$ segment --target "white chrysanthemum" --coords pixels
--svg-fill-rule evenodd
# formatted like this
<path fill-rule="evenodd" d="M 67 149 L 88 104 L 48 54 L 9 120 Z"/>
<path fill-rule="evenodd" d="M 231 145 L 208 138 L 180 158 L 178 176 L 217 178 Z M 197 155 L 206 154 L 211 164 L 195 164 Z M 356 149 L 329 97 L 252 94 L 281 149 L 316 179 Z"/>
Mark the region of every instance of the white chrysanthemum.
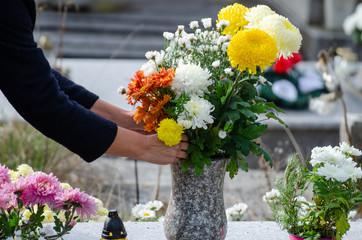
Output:
<path fill-rule="evenodd" d="M 351 146 L 345 142 L 341 142 L 339 147 L 342 152 L 351 156 L 360 156 L 362 155 L 362 151 L 361 151 L 358 149 L 352 146 Z"/>
<path fill-rule="evenodd" d="M 156 212 L 160 210 L 164 205 L 161 201 L 154 200 L 156 201 L 151 201 L 145 204 L 145 208 L 149 210 L 156 211 Z"/>
<path fill-rule="evenodd" d="M 351 177 L 347 175 L 346 175 L 342 168 L 338 166 L 331 164 L 326 164 L 322 167 L 318 168 L 317 173 L 317 175 L 325 177 L 328 180 L 332 180 L 332 179 L 336 180 L 340 182 L 344 182 L 348 180 Z"/>
<path fill-rule="evenodd" d="M 21 176 L 25 177 L 30 175 L 34 173 L 34 171 L 32 167 L 26 164 L 22 164 L 17 167 L 17 171 Z"/>
<path fill-rule="evenodd" d="M 212 26 L 212 19 L 210 18 L 204 18 L 201 20 L 203 25 L 205 29 L 211 28 Z"/>
<path fill-rule="evenodd" d="M 199 22 L 197 21 L 191 21 L 189 25 L 190 29 L 195 29 L 199 28 Z"/>
<path fill-rule="evenodd" d="M 211 114 L 214 110 L 214 106 L 208 101 L 204 99 L 197 96 L 192 96 L 190 100 L 184 104 L 184 112 L 181 113 L 178 117 L 177 122 L 181 125 L 186 129 L 192 128 L 193 129 L 201 128 L 206 129 L 208 128 L 207 124 L 211 124 L 214 122 L 214 118 Z M 185 121 L 191 121 L 191 127 L 182 125 Z"/>
<path fill-rule="evenodd" d="M 322 163 L 327 164 L 331 164 L 339 166 L 345 165 L 348 162 L 352 162 L 355 164 L 352 160 L 352 159 L 348 157 L 344 154 L 337 148 L 333 148 L 330 146 L 326 146 L 328 147 L 321 147 L 323 148 L 318 147 L 313 149 L 312 152 L 310 164 L 313 166 L 315 166 L 318 164 Z"/>
<path fill-rule="evenodd" d="M 174 33 L 169 32 L 165 32 L 164 31 L 163 36 L 165 39 L 170 41 L 174 39 Z"/>
<path fill-rule="evenodd" d="M 140 70 L 143 71 L 145 76 L 149 76 L 154 73 L 157 72 L 157 67 L 155 61 L 151 60 L 147 62 L 141 66 Z"/>
<path fill-rule="evenodd" d="M 279 52 L 279 54 L 285 57 L 289 56 L 293 53 L 299 51 L 301 44 L 302 40 L 302 36 L 298 28 L 293 25 L 288 19 L 282 16 L 275 14 L 264 17 L 260 23 L 251 28 L 256 28 L 266 32 L 273 37 L 276 41 Z"/>
<path fill-rule="evenodd" d="M 201 96 L 206 92 L 208 87 L 212 84 L 212 80 L 210 80 L 211 74 L 207 69 L 204 69 L 198 65 L 194 64 L 188 64 L 180 63 L 176 69 L 174 79 L 171 87 L 179 96 L 181 93 L 185 93 L 191 95 L 195 94 Z"/>
<path fill-rule="evenodd" d="M 245 213 L 248 208 L 248 205 L 244 203 L 239 203 L 227 209 L 226 208 L 226 212 L 227 220 L 230 221 L 241 221 Z"/>
<path fill-rule="evenodd" d="M 266 17 L 271 15 L 276 14 L 271 8 L 265 5 L 257 5 L 257 6 L 250 8 L 249 11 L 247 11 L 244 18 L 249 22 L 248 27 L 252 27 L 258 24 Z"/>
<path fill-rule="evenodd" d="M 265 202 L 269 202 L 274 201 L 282 195 L 280 194 L 279 190 L 275 189 L 273 189 L 270 191 L 265 193 L 265 195 L 263 197 L 263 201 Z"/>
<path fill-rule="evenodd" d="M 227 135 L 227 133 L 225 131 L 221 130 L 220 130 L 218 134 L 219 138 L 221 139 L 225 139 Z"/>

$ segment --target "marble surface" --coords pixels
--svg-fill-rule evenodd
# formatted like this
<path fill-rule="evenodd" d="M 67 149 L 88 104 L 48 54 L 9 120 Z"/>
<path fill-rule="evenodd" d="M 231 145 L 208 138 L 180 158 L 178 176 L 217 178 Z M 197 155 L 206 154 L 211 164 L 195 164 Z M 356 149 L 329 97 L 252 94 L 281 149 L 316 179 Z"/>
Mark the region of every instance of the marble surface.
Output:
<path fill-rule="evenodd" d="M 271 240 L 287 240 L 288 236 L 286 232 L 280 230 L 277 224 L 273 222 L 228 222 L 228 232 L 226 240 L 262 240 L 266 239 Z M 163 231 L 162 223 L 143 223 L 127 222 L 125 224 L 128 234 L 128 240 L 166 240 Z M 66 236 L 64 240 L 95 240 L 100 239 L 100 235 L 103 223 L 83 223 L 77 225 L 70 235 Z M 343 240 L 360 240 L 362 235 L 362 222 L 353 222 L 350 230 Z"/>

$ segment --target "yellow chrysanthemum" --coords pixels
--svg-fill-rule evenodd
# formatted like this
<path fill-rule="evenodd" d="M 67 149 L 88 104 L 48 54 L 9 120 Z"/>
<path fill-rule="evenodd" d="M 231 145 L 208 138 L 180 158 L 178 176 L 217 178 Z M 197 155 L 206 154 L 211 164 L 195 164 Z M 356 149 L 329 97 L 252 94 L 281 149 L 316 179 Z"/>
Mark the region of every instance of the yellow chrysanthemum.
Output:
<path fill-rule="evenodd" d="M 165 143 L 165 145 L 172 147 L 180 143 L 182 139 L 183 129 L 183 127 L 178 124 L 175 120 L 171 119 L 165 119 L 161 121 L 157 130 L 157 133 L 159 140 Z"/>
<path fill-rule="evenodd" d="M 277 57 L 278 49 L 275 41 L 270 35 L 263 31 L 256 29 L 251 29 L 238 32 L 231 40 L 227 51 L 230 62 L 233 68 L 238 68 L 241 72 L 246 70 L 252 73 L 256 73 L 259 66 L 261 70 L 263 70 L 274 62 Z"/>
<path fill-rule="evenodd" d="M 218 21 L 225 20 L 229 22 L 229 25 L 224 29 L 223 34 L 228 35 L 234 35 L 246 25 L 248 24 L 248 21 L 244 18 L 246 13 L 248 10 L 248 8 L 241 4 L 237 3 L 230 5 L 220 10 L 218 14 Z"/>
<path fill-rule="evenodd" d="M 274 14 L 264 18 L 261 22 L 252 28 L 256 28 L 266 32 L 272 36 L 275 39 L 280 55 L 287 57 L 293 53 L 299 51 L 301 44 L 302 40 L 302 36 L 298 28 L 293 25 L 288 19 L 282 16 Z"/>

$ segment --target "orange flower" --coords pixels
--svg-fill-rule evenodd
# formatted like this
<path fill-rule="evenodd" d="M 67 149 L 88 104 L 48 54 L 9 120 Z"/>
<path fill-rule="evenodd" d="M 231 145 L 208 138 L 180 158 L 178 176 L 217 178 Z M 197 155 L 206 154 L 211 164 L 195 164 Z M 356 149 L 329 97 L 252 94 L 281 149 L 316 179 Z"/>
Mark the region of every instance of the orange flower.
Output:
<path fill-rule="evenodd" d="M 170 86 L 175 75 L 175 69 L 163 69 L 158 72 L 146 77 L 142 71 L 137 71 L 131 82 L 129 83 L 127 92 L 129 104 L 136 105 L 139 101 L 142 105 L 137 107 L 133 119 L 138 123 L 143 122 L 145 131 L 151 132 L 155 130 L 161 120 L 167 117 L 163 109 L 166 104 L 171 100 L 171 96 L 167 94 L 162 93 L 161 89 L 164 89 Z"/>

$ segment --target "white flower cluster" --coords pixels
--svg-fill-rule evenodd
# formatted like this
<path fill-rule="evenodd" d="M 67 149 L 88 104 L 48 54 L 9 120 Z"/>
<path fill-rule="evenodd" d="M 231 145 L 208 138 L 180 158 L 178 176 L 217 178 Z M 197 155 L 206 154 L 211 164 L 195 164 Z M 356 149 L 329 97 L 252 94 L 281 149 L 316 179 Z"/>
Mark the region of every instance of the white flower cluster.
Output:
<path fill-rule="evenodd" d="M 267 203 L 269 202 L 273 202 L 277 200 L 280 196 L 281 195 L 279 191 L 280 190 L 274 189 L 270 190 L 272 191 L 266 192 L 266 193 L 263 197 L 263 201 Z"/>
<path fill-rule="evenodd" d="M 145 204 L 137 204 L 136 206 L 132 208 L 132 217 L 137 221 L 157 221 L 161 218 L 158 215 L 159 211 L 163 208 L 164 204 L 160 201 L 154 200 L 156 201 L 151 201 Z"/>
<path fill-rule="evenodd" d="M 244 203 L 238 203 L 240 204 L 235 204 L 235 205 L 227 209 L 226 208 L 226 212 L 227 220 L 230 221 L 242 221 L 245 213 L 248 208 L 248 205 Z"/>
<path fill-rule="evenodd" d="M 341 182 L 345 182 L 349 180 L 355 181 L 362 178 L 362 170 L 352 158 L 354 156 L 361 156 L 362 152 L 346 143 L 342 143 L 337 147 L 325 146 L 327 147 L 317 147 L 312 150 L 312 152 L 310 164 L 317 169 L 317 175 L 322 176 L 329 180 L 335 180 Z"/>
<path fill-rule="evenodd" d="M 150 51 L 146 52 L 145 56 L 148 61 L 144 64 L 141 66 L 140 70 L 144 72 L 145 76 L 148 76 L 156 72 L 157 72 L 158 67 L 163 63 L 165 55 L 165 53 L 162 49 L 159 53 L 159 51 Z"/>
<path fill-rule="evenodd" d="M 357 30 L 362 31 L 362 4 L 359 4 L 356 9 L 356 11 L 345 19 L 343 26 L 344 30 L 347 35 L 352 35 L 355 30 Z"/>

